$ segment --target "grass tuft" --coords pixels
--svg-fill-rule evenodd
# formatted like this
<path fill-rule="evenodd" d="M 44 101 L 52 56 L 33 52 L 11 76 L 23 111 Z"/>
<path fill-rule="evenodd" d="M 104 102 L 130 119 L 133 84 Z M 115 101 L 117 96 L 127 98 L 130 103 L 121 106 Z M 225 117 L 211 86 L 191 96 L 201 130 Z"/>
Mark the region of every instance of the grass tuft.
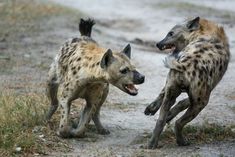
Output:
<path fill-rule="evenodd" d="M 48 104 L 44 96 L 42 95 L 28 94 L 22 95 L 18 95 L 14 93 L 1 93 L 0 96 L 0 148 L 0 152 L 10 154 L 14 153 L 16 147 L 21 147 L 23 151 L 29 153 L 35 150 L 39 150 L 41 146 L 36 143 L 36 135 L 32 133 L 34 126 L 41 125 L 43 124 L 43 120 L 45 116 L 45 104 Z"/>
<path fill-rule="evenodd" d="M 208 143 L 216 141 L 221 141 L 235 138 L 235 133 L 233 130 L 234 126 L 224 126 L 217 124 L 210 124 L 206 123 L 201 126 L 199 126 L 187 125 L 183 130 L 183 134 L 193 143 Z M 174 141 L 175 140 L 175 136 L 173 130 L 171 129 L 166 129 L 161 136 L 162 140 L 170 142 L 170 143 Z"/>
<path fill-rule="evenodd" d="M 12 92 L 0 93 L 0 152 L 0 156 L 11 156 L 17 154 L 25 155 L 40 154 L 46 155 L 50 152 L 54 151 L 67 152 L 72 149 L 66 140 L 62 139 L 56 135 L 56 127 L 47 126 L 44 120 L 46 111 L 47 111 L 49 103 L 45 95 L 41 94 L 27 94 L 19 95 Z M 58 119 L 53 118 L 54 120 L 50 123 L 57 124 Z M 17 147 L 21 149 L 21 151 L 16 151 Z"/>

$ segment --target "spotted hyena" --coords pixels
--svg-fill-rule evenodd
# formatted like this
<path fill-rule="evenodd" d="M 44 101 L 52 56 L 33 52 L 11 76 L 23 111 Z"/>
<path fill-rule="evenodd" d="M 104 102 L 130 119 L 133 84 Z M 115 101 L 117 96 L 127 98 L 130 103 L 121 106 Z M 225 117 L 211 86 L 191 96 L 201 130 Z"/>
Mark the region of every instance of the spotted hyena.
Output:
<path fill-rule="evenodd" d="M 208 20 L 197 17 L 182 24 L 174 26 L 162 41 L 156 44 L 160 50 L 168 49 L 172 49 L 173 53 L 166 57 L 164 62 L 166 67 L 170 69 L 165 86 L 156 100 L 151 103 L 145 110 L 145 115 L 154 115 L 161 106 L 160 114 L 158 119 L 150 141 L 146 147 L 152 149 L 157 148 L 159 137 L 166 123 L 170 122 L 177 114 L 186 109 L 188 110 L 175 122 L 175 132 L 177 144 L 181 146 L 189 145 L 188 143 L 184 138 L 182 134 L 182 130 L 185 125 L 196 117 L 200 112 L 208 103 L 211 92 L 222 78 L 228 66 L 230 55 L 229 47 L 227 38 L 222 27 L 219 26 Z M 181 100 L 173 107 L 176 99 L 182 92 L 186 92 L 188 94 L 188 98 Z"/>
<path fill-rule="evenodd" d="M 97 129 L 99 134 L 109 134 L 109 131 L 104 128 L 101 123 L 99 117 L 100 113 L 100 109 L 108 94 L 109 88 L 109 84 L 112 84 L 124 92 L 134 96 L 138 94 L 138 91 L 134 84 L 141 84 L 144 82 L 145 76 L 139 73 L 134 65 L 130 62 L 131 48 L 129 44 L 120 52 L 114 51 L 99 46 L 91 37 L 92 26 L 94 25 L 94 20 L 85 20 L 81 19 L 79 26 L 81 37 L 79 38 L 74 38 L 63 45 L 61 50 L 52 64 L 49 72 L 48 87 L 48 94 L 51 104 L 49 111 L 47 115 L 47 119 L 48 121 L 60 105 L 61 109 L 61 118 L 58 133 L 61 137 L 81 137 L 85 131 L 87 125 L 91 119 L 93 120 Z M 80 119 L 76 127 L 74 129 L 69 123 L 70 103 L 77 98 L 82 98 L 86 100 L 86 105 L 83 111 Z M 59 94 L 57 99 L 57 92 L 60 85 L 61 94 Z"/>

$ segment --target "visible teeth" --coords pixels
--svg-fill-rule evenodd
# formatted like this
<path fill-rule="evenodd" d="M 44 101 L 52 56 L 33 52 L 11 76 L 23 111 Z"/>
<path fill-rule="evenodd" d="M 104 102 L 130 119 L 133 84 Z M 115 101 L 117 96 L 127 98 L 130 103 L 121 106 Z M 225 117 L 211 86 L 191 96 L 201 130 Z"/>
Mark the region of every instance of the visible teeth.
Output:
<path fill-rule="evenodd" d="M 124 87 L 131 93 L 138 93 L 138 89 L 134 86 L 136 85 L 130 84 L 129 84 Z"/>
<path fill-rule="evenodd" d="M 138 90 L 140 86 L 139 85 L 135 85 L 135 88 Z"/>

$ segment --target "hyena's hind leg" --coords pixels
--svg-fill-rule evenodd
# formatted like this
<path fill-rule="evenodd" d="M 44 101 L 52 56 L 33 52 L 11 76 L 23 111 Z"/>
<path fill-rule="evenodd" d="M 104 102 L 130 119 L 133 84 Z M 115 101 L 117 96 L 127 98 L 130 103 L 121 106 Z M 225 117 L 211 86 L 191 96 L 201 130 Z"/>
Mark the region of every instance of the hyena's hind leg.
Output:
<path fill-rule="evenodd" d="M 182 117 L 179 118 L 175 123 L 175 129 L 176 141 L 179 146 L 184 146 L 189 145 L 189 143 L 183 136 L 182 131 L 184 126 L 195 118 L 202 110 L 207 104 L 209 100 L 209 96 L 210 94 L 206 92 L 200 91 L 201 95 L 195 94 L 190 94 L 190 102 L 189 106 L 187 110 Z"/>
<path fill-rule="evenodd" d="M 54 114 L 58 107 L 58 101 L 57 94 L 59 85 L 58 78 L 56 74 L 55 68 L 52 66 L 49 72 L 49 75 L 47 83 L 47 90 L 46 88 L 48 98 L 50 102 L 50 105 L 48 113 L 47 111 L 46 120 L 48 121 L 50 120 L 53 114 Z"/>
<path fill-rule="evenodd" d="M 189 107 L 190 103 L 190 102 L 189 98 L 185 98 L 187 99 L 184 99 L 180 101 L 172 108 L 170 110 L 167 117 L 166 122 L 167 123 L 168 123 L 181 112 Z"/>

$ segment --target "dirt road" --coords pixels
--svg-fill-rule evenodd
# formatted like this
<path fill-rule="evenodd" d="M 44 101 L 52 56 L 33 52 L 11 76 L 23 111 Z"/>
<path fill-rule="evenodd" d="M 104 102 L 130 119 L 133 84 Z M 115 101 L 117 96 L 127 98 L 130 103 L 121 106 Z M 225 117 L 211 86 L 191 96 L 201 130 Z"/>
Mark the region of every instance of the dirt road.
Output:
<path fill-rule="evenodd" d="M 235 12 L 233 12 L 235 6 L 235 2 L 231 0 L 220 1 L 208 0 L 189 1 L 183 0 L 174 1 L 170 0 L 163 1 L 157 0 L 130 0 L 126 1 L 122 0 L 101 0 L 97 1 L 89 0 L 51 0 L 78 10 L 79 15 L 67 8 L 58 16 L 47 16 L 55 12 L 59 12 L 60 9 L 54 9 L 45 1 L 47 7 L 43 7 L 37 11 L 28 11 L 33 14 L 33 19 L 37 17 L 39 20 L 28 20 L 29 23 L 26 22 L 14 23 L 14 18 L 19 16 L 8 16 L 16 14 L 20 10 L 24 10 L 26 5 L 17 9 L 4 16 L 9 17 L 9 23 L 12 27 L 8 31 L 8 23 L 0 22 L 0 74 L 0 90 L 10 89 L 19 94 L 26 93 L 44 93 L 48 68 L 59 48 L 66 39 L 78 36 L 77 22 L 81 16 L 90 17 L 94 18 L 97 22 L 93 32 L 93 38 L 105 47 L 119 50 L 126 46 L 126 44 L 131 43 L 132 49 L 132 60 L 140 71 L 146 75 L 146 82 L 140 87 L 138 96 L 133 97 L 126 94 L 113 87 L 111 87 L 109 96 L 101 112 L 101 119 L 105 126 L 111 131 L 111 135 L 103 136 L 97 134 L 93 124 L 90 125 L 86 137 L 81 139 L 75 139 L 57 140 L 52 145 L 56 143 L 68 143 L 74 150 L 69 153 L 61 153 L 62 149 L 52 149 L 53 153 L 45 151 L 44 153 L 53 156 L 94 156 L 105 157 L 154 156 L 235 156 L 235 139 L 229 137 L 235 137 L 235 86 L 234 82 L 235 78 L 235 59 L 234 55 L 235 51 Z M 168 70 L 163 65 L 162 61 L 166 55 L 158 51 L 155 46 L 156 42 L 162 39 L 171 27 L 187 18 L 194 16 L 201 16 L 212 20 L 224 26 L 229 38 L 232 56 L 228 70 L 220 83 L 212 93 L 210 101 L 208 105 L 190 124 L 185 130 L 193 143 L 187 147 L 178 147 L 175 143 L 175 139 L 172 131 L 173 127 L 174 121 L 168 126 L 161 138 L 160 143 L 163 147 L 155 150 L 148 150 L 140 149 L 139 146 L 148 142 L 151 133 L 155 125 L 158 113 L 154 116 L 150 117 L 144 115 L 144 110 L 147 105 L 155 99 L 164 85 Z M 57 135 L 45 133 L 45 145 L 49 144 L 50 140 L 47 136 L 57 137 Z M 226 128 L 233 132 L 233 136 L 227 135 Z M 0 7 L 5 8 L 5 3 L 0 2 Z M 176 100 L 180 100 L 187 95 L 182 95 Z M 36 126 L 39 128 L 50 128 L 46 126 Z M 35 8 L 36 0 L 30 8 Z M 22 20 L 28 16 L 22 14 Z M 55 115 L 55 124 L 59 121 Z M 43 19 L 38 17 L 39 12 Z M 44 11 L 48 14 L 41 15 Z M 54 127 L 51 132 L 56 132 Z M 84 13 L 80 15 L 80 10 Z"/>
<path fill-rule="evenodd" d="M 179 147 L 173 142 L 169 144 L 164 144 L 163 148 L 152 151 L 139 149 L 139 145 L 147 142 L 149 138 L 147 133 L 151 133 L 159 113 L 152 117 L 147 117 L 142 113 L 149 102 L 153 101 L 163 87 L 168 70 L 163 65 L 162 61 L 166 54 L 155 53 L 159 51 L 153 46 L 155 42 L 163 38 L 170 28 L 188 17 L 199 16 L 210 19 L 224 26 L 229 38 L 232 56 L 228 70 L 223 79 L 213 92 L 209 104 L 191 124 L 198 126 L 205 124 L 217 124 L 225 126 L 235 126 L 235 120 L 234 108 L 235 104 L 235 85 L 233 82 L 235 79 L 234 71 L 235 67 L 235 36 L 235 12 L 230 8 L 235 8 L 235 2 L 230 0 L 224 2 L 208 0 L 208 1 L 182 1 L 164 1 L 148 0 L 144 1 L 140 0 L 118 1 L 101 0 L 97 1 L 87 0 L 83 1 L 69 0 L 53 0 L 59 3 L 78 9 L 85 13 L 89 17 L 94 18 L 97 22 L 93 36 L 100 44 L 113 49 L 120 49 L 128 43 L 132 44 L 132 60 L 137 66 L 146 76 L 146 83 L 140 87 L 138 96 L 132 97 L 112 87 L 105 106 L 102 110 L 101 118 L 105 126 L 110 129 L 111 134 L 107 136 L 101 136 L 96 134 L 88 133 L 88 137 L 83 139 L 75 139 L 71 140 L 75 151 L 66 155 L 77 156 L 168 156 L 235 156 L 235 139 L 221 142 L 214 142 L 207 144 L 196 144 L 186 147 Z M 181 95 L 178 100 L 179 100 L 187 95 Z"/>

